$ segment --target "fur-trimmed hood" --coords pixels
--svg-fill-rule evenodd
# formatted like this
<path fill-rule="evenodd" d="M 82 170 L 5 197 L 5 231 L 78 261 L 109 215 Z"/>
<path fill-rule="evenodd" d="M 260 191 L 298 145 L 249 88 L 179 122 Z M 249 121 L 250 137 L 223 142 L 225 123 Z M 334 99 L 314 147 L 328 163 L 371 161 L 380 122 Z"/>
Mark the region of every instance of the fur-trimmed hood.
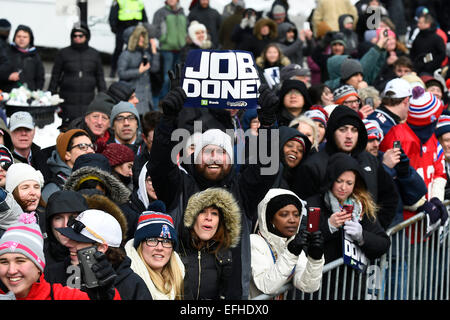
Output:
<path fill-rule="evenodd" d="M 208 188 L 206 190 L 196 193 L 190 197 L 184 214 L 184 226 L 187 228 L 191 228 L 194 224 L 198 213 L 203 209 L 213 205 L 220 209 L 224 217 L 226 230 L 229 232 L 231 240 L 231 247 L 235 247 L 239 243 L 241 230 L 241 213 L 239 205 L 231 193 L 222 188 Z"/>
<path fill-rule="evenodd" d="M 122 211 L 115 203 L 105 196 L 101 195 L 94 194 L 89 196 L 87 195 L 83 195 L 87 202 L 89 209 L 98 209 L 110 214 L 112 216 L 119 222 L 122 232 L 122 244 L 126 240 L 128 229 L 128 225 L 127 220 L 125 215 Z"/>
<path fill-rule="evenodd" d="M 261 28 L 266 25 L 270 28 L 269 37 L 271 39 L 276 39 L 278 35 L 278 27 L 276 23 L 276 22 L 271 19 L 267 18 L 260 18 L 255 24 L 253 31 L 253 35 L 260 40 L 262 40 L 262 37 L 260 33 Z"/>
<path fill-rule="evenodd" d="M 144 48 L 142 49 L 147 49 L 149 46 L 149 41 L 148 30 L 142 25 L 137 25 L 132 32 L 130 36 L 129 36 L 127 49 L 130 51 L 134 51 L 138 48 L 139 38 L 141 34 L 144 36 Z"/>
<path fill-rule="evenodd" d="M 111 174 L 105 171 L 95 167 L 86 166 L 79 169 L 73 172 L 72 173 L 67 180 L 63 188 L 63 189 L 67 190 L 71 190 L 78 191 L 81 180 L 90 176 L 96 177 L 103 182 L 107 190 L 107 194 L 111 200 L 118 204 L 122 204 L 126 203 L 129 199 L 131 192 L 122 182 Z"/>

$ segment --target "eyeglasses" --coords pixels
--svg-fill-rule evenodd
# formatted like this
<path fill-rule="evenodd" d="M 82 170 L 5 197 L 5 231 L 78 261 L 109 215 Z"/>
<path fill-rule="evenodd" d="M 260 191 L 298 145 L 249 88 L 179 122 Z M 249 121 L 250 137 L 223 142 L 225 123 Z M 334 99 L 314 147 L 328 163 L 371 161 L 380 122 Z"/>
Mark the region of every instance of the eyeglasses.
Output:
<path fill-rule="evenodd" d="M 291 95 L 295 95 L 299 96 L 297 95 L 302 95 L 301 92 L 295 89 L 293 89 L 287 92 L 289 93 L 286 94 Z"/>
<path fill-rule="evenodd" d="M 83 34 L 75 34 L 71 37 L 76 38 L 82 38 L 86 36 Z"/>
<path fill-rule="evenodd" d="M 115 119 L 115 121 L 121 122 L 121 123 L 125 121 L 126 120 L 130 122 L 135 121 L 137 121 L 137 117 L 136 119 L 135 115 L 131 115 L 127 116 L 117 116 Z"/>
<path fill-rule="evenodd" d="M 0 168 L 1 168 L 6 171 L 7 171 L 12 164 L 11 162 L 0 162 Z"/>
<path fill-rule="evenodd" d="M 358 104 L 358 105 L 360 104 L 360 100 L 358 98 L 357 100 L 345 101 L 341 104 L 343 104 L 347 106 L 349 105 Z"/>
<path fill-rule="evenodd" d="M 150 177 L 148 178 L 146 178 L 145 182 L 149 184 L 152 184 L 152 181 Z"/>
<path fill-rule="evenodd" d="M 172 248 L 173 246 L 173 242 L 169 239 L 162 239 L 162 240 L 155 238 L 149 238 L 145 240 L 146 244 L 150 247 L 157 247 L 160 242 L 164 248 Z"/>
<path fill-rule="evenodd" d="M 95 151 L 96 151 L 96 146 L 94 144 L 80 143 L 81 144 L 74 145 L 66 151 L 69 151 L 76 147 L 83 151 L 87 151 L 89 147 L 90 148 Z"/>

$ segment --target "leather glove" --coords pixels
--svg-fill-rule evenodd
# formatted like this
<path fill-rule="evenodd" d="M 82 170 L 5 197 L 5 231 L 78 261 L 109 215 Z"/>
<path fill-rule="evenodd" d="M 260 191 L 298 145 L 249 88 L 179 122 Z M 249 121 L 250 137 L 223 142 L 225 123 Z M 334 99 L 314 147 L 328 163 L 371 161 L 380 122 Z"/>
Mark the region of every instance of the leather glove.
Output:
<path fill-rule="evenodd" d="M 352 239 L 358 243 L 358 245 L 362 245 L 364 241 L 363 240 L 363 230 L 361 225 L 358 221 L 352 220 L 346 220 L 344 224 L 344 230 L 350 237 Z"/>
<path fill-rule="evenodd" d="M 441 216 L 441 214 L 440 210 L 434 203 L 430 201 L 426 201 L 423 205 L 418 208 L 417 211 L 418 212 L 424 211 L 429 217 L 430 221 L 430 224 L 434 224 Z"/>
<path fill-rule="evenodd" d="M 307 255 L 312 258 L 316 260 L 318 260 L 322 258 L 323 254 L 323 249 L 324 239 L 320 230 L 310 233 L 307 251 Z"/>
<path fill-rule="evenodd" d="M 444 225 L 446 221 L 448 218 L 448 214 L 447 209 L 443 204 L 437 197 L 432 197 L 434 198 L 430 199 L 430 202 L 436 206 L 439 210 L 440 211 L 441 225 Z"/>
<path fill-rule="evenodd" d="M 410 162 L 409 159 L 402 149 L 401 153 L 402 152 L 400 156 L 400 162 L 397 163 L 394 167 L 395 171 L 396 170 L 398 178 L 399 177 L 406 177 L 409 173 L 409 166 Z"/>
<path fill-rule="evenodd" d="M 98 280 L 99 287 L 93 288 L 86 288 L 86 292 L 91 300 L 113 300 L 115 295 L 115 280 L 117 275 L 113 268 L 111 264 L 104 253 L 98 251 L 93 255 L 98 262 L 92 265 L 92 270 Z"/>
<path fill-rule="evenodd" d="M 187 97 L 185 91 L 180 87 L 181 81 L 181 76 L 182 68 L 180 64 L 175 65 L 175 73 L 171 70 L 168 71 L 168 74 L 170 82 L 170 89 L 166 96 L 162 99 L 161 103 L 161 107 L 164 115 L 170 118 L 176 118 L 181 110 Z"/>
<path fill-rule="evenodd" d="M 257 109 L 258 119 L 262 126 L 271 127 L 276 121 L 276 111 L 278 107 L 279 103 L 279 99 L 274 92 L 270 89 L 268 85 L 264 84 L 260 84 L 259 91 L 260 95 L 257 103 L 261 106 Z"/>
<path fill-rule="evenodd" d="M 310 233 L 304 229 L 301 229 L 297 234 L 293 240 L 287 245 L 288 251 L 297 256 L 300 255 L 301 252 L 303 248 L 309 241 L 309 239 Z"/>

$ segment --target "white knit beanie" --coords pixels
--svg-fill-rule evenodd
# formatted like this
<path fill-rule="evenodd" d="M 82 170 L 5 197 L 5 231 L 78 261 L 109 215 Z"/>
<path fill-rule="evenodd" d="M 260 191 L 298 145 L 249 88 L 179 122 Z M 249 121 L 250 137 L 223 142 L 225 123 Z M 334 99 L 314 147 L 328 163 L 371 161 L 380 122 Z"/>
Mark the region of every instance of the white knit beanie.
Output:
<path fill-rule="evenodd" d="M 203 133 L 201 137 L 197 142 L 195 146 L 194 155 L 194 161 L 195 161 L 203 148 L 208 145 L 213 145 L 218 146 L 222 148 L 226 151 L 229 156 L 231 161 L 233 161 L 233 148 L 232 141 L 229 135 L 219 129 L 210 129 Z"/>
<path fill-rule="evenodd" d="M 194 43 L 200 47 L 201 47 L 201 43 L 199 43 L 196 37 L 196 32 L 199 30 L 204 30 L 206 35 L 204 36 L 207 36 L 207 30 L 206 26 L 202 24 L 195 20 L 191 22 L 188 28 L 188 34 L 190 38 Z"/>
<path fill-rule="evenodd" d="M 24 163 L 13 163 L 9 168 L 6 174 L 6 184 L 5 188 L 8 192 L 12 193 L 15 188 L 21 183 L 25 181 L 30 180 L 38 182 L 42 188 L 44 184 L 44 179 L 42 174 L 39 170 L 35 170 L 32 166 Z"/>

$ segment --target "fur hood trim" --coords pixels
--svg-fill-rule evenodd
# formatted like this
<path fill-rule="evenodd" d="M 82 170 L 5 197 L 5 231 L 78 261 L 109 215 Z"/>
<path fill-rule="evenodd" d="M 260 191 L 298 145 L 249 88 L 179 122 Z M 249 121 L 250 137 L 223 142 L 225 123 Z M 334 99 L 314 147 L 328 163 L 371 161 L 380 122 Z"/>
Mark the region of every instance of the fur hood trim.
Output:
<path fill-rule="evenodd" d="M 231 240 L 231 247 L 236 247 L 240 240 L 241 226 L 241 210 L 237 202 L 232 194 L 223 188 L 209 188 L 190 196 L 184 215 L 184 223 L 185 227 L 190 228 L 194 225 L 196 217 L 202 209 L 209 207 L 213 205 L 220 209 L 224 217 L 226 230 L 229 232 Z"/>
<path fill-rule="evenodd" d="M 78 191 L 80 182 L 83 179 L 90 176 L 94 176 L 103 182 L 107 190 L 107 194 L 109 195 L 109 198 L 117 204 L 123 204 L 127 202 L 130 198 L 131 192 L 122 182 L 111 174 L 105 171 L 95 167 L 86 166 L 79 169 L 72 173 L 67 180 L 64 186 L 64 190 L 71 190 Z"/>
<path fill-rule="evenodd" d="M 93 195 L 89 196 L 85 195 L 84 196 L 90 209 L 96 209 L 101 210 L 108 213 L 116 219 L 119 223 L 121 227 L 122 231 L 122 241 L 126 240 L 128 229 L 127 220 L 125 215 L 122 211 L 115 203 L 105 196 L 101 195 Z"/>
<path fill-rule="evenodd" d="M 149 46 L 149 38 L 147 29 L 142 25 L 137 25 L 131 34 L 128 41 L 128 47 L 127 47 L 129 51 L 135 51 L 138 47 L 139 39 L 140 35 L 144 35 L 144 49 L 147 49 Z"/>

